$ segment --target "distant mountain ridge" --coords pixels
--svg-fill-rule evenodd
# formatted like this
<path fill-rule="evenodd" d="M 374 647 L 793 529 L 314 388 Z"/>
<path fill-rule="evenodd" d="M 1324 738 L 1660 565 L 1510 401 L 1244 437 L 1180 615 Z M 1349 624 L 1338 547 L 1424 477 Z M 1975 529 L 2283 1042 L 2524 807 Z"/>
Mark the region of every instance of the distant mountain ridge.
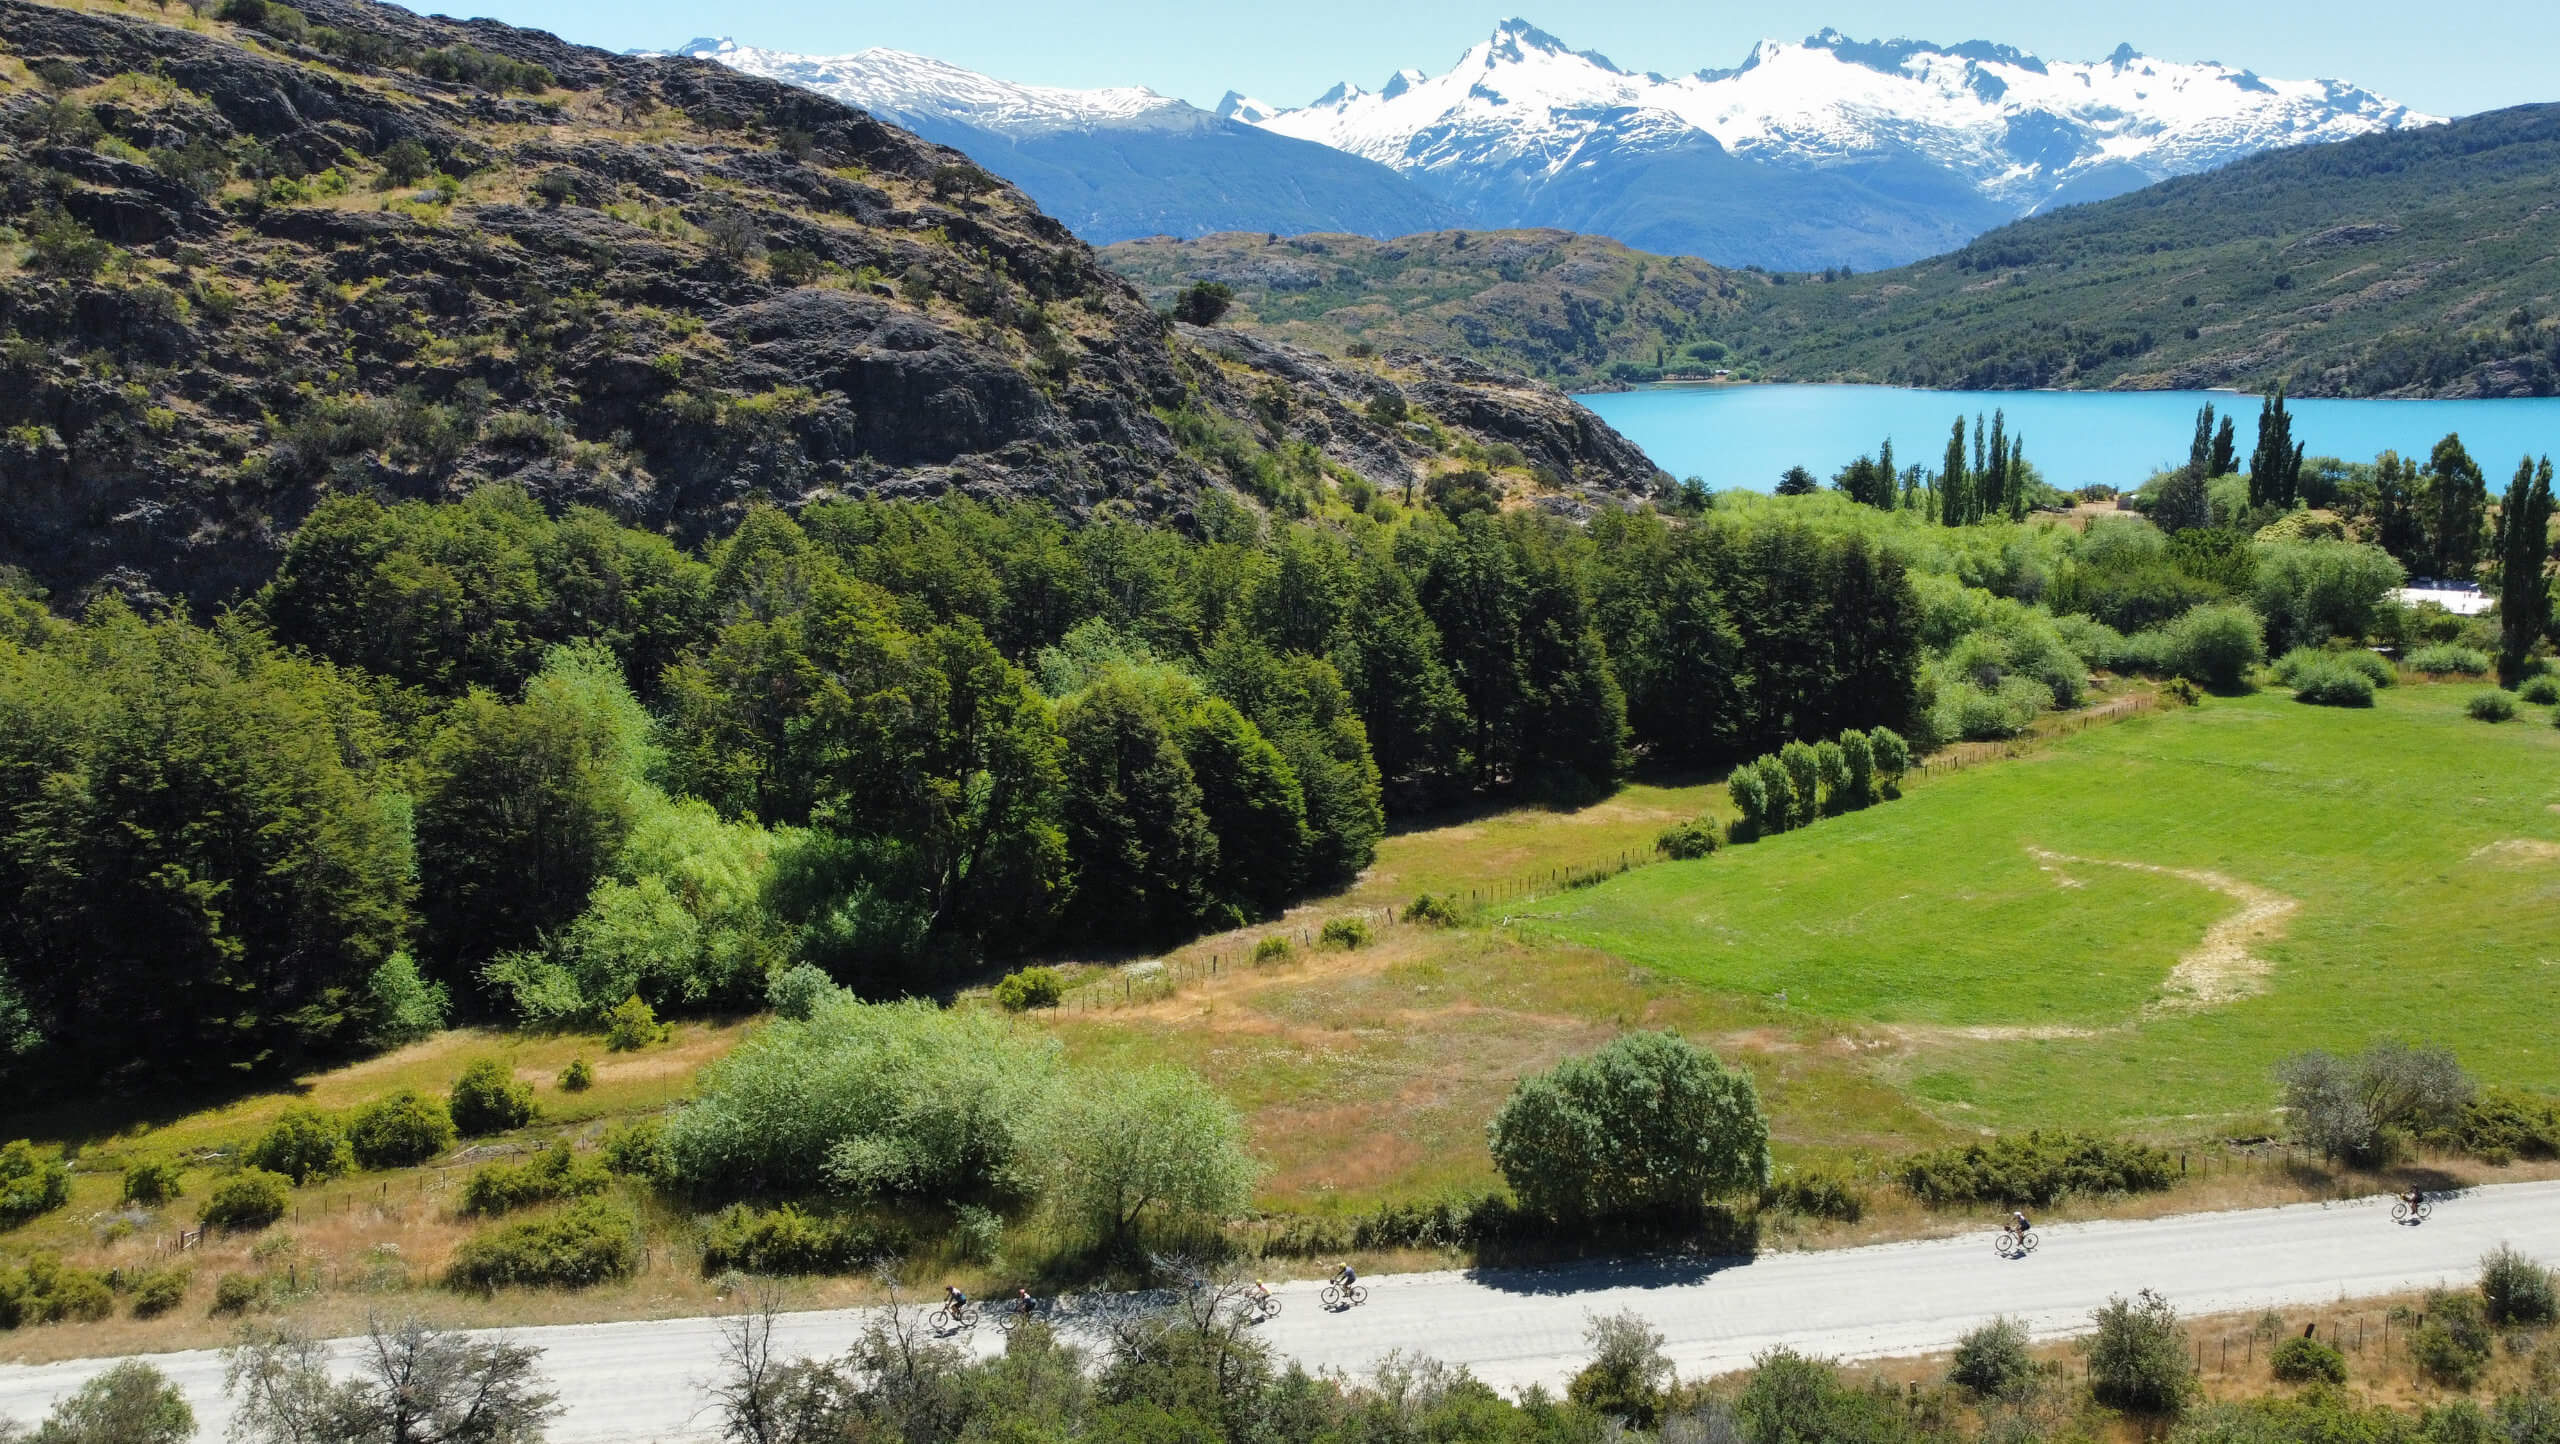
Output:
<path fill-rule="evenodd" d="M 2153 60 L 2124 45 L 2098 62 L 2054 62 L 1993 42 L 1859 41 L 1827 29 L 1801 42 L 1762 41 L 1738 67 L 1672 76 L 1628 70 L 1513 18 L 1439 75 L 1407 68 L 1373 91 L 1342 83 L 1304 107 L 1284 108 L 1230 91 L 1212 113 L 1135 86 L 1086 91 L 1017 85 L 896 50 L 817 58 L 697 39 L 682 52 L 820 91 L 972 153 L 1098 245 L 1153 234 L 1341 232 L 1382 238 L 1447 227 L 1548 227 L 1611 237 L 1643 250 L 1784 270 L 1876 269 L 1951 250 L 1992 228 L 2057 205 L 2104 198 L 2268 150 L 2434 123 L 2437 119 L 2340 80 L 2270 80 L 2244 68 Z"/>
<path fill-rule="evenodd" d="M 1084 240 L 1099 245 L 1148 235 L 1188 236 L 1235 228 L 1291 233 L 1317 229 L 1391 235 L 1463 224 L 1461 214 L 1388 166 L 1237 122 L 1138 87 L 1081 90 L 1013 84 L 912 53 L 877 48 L 843 56 L 813 57 L 743 46 L 724 39 L 695 39 L 676 52 L 793 85 L 854 105 L 938 143 L 958 149 L 1019 187 Z"/>

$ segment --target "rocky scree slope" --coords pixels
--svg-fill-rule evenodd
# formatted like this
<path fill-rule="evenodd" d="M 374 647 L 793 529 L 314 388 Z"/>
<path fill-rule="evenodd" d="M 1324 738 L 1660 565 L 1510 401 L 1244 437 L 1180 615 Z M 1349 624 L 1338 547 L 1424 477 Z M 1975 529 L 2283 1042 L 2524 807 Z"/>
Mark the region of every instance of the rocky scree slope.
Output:
<path fill-rule="evenodd" d="M 1080 513 L 1106 504 L 1179 521 L 1207 488 L 1247 487 L 1282 507 L 1354 475 L 1387 487 L 1510 443 L 1549 490 L 1638 493 L 1661 483 L 1640 453 L 1552 392 L 1471 372 L 1408 397 L 1394 375 L 1180 334 L 1057 223 L 961 157 L 833 101 L 702 61 L 617 57 L 491 22 L 456 23 L 353 0 L 231 1 L 218 13 L 0 2 L 0 447 L 0 567 L 23 569 L 67 606 L 100 588 L 209 605 L 262 581 L 295 521 L 332 492 L 444 498 L 505 478 L 549 504 L 592 503 L 690 542 L 725 531 L 749 505 L 838 495 L 1036 497 Z"/>

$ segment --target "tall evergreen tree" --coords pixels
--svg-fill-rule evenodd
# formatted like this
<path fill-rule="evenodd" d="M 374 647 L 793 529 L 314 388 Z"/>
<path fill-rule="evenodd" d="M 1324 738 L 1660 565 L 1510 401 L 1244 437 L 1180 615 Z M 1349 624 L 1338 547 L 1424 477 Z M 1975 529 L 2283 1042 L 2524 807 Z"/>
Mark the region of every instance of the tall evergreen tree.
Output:
<path fill-rule="evenodd" d="M 2298 501 L 2303 449 L 2291 439 L 2291 418 L 2282 386 L 2264 398 L 2249 470 L 2249 495 L 2252 508 L 2268 506 L 2289 509 Z"/>
<path fill-rule="evenodd" d="M 1944 456 L 1939 484 L 1939 510 L 1942 523 L 1948 526 L 1966 525 L 1972 519 L 1968 497 L 1970 490 L 1965 447 L 1966 424 L 1960 415 L 1954 423 Z"/>
<path fill-rule="evenodd" d="M 2544 635 L 2550 624 L 2550 579 L 2544 567 L 2550 551 L 2549 529 L 2554 507 L 2552 462 L 2546 455 L 2538 469 L 2529 455 L 2521 464 L 2505 495 L 2497 524 L 2501 637 L 2499 668 L 2502 683 L 2512 687 L 2520 681 L 2534 644 Z"/>
<path fill-rule="evenodd" d="M 2010 514 L 2012 520 L 2022 519 L 2027 509 L 2026 477 L 2022 434 L 2015 434 L 2010 439 L 2010 453 L 2007 471 L 2009 482 Z"/>
<path fill-rule="evenodd" d="M 2236 426 L 2234 417 L 2225 414 L 2221 419 L 2214 436 L 2208 463 L 2208 477 L 2216 477 L 2233 474 L 2236 469 Z"/>
<path fill-rule="evenodd" d="M 1987 446 L 1987 463 L 1984 473 L 1983 489 L 1986 513 L 2009 514 L 2012 503 L 2010 488 L 2009 460 L 2004 411 L 1994 410 Z M 1982 437 L 1977 433 L 1977 445 L 1982 444 Z"/>
<path fill-rule="evenodd" d="M 2215 407 L 2209 402 L 2198 411 L 2186 471 L 2187 476 L 2200 481 L 2210 479 L 2215 425 Z"/>
<path fill-rule="evenodd" d="M 1897 491 L 1902 490 L 1901 479 L 1895 465 L 1891 438 L 1887 437 L 1881 444 L 1877 459 L 1882 495 L 1884 499 L 1880 504 L 1883 509 L 1891 510 L 1895 507 Z M 1903 504 L 1907 507 L 1907 499 Z"/>
<path fill-rule="evenodd" d="M 2374 513 L 2377 543 L 2389 554 L 2414 570 L 2425 566 L 2425 535 L 2419 512 L 2419 476 L 2415 460 L 2403 458 L 2395 451 L 2386 450 L 2376 459 Z"/>
<path fill-rule="evenodd" d="M 2457 434 L 2449 434 L 2434 447 L 2425 472 L 2422 507 L 2431 573 L 2439 578 L 2468 579 L 2480 560 L 2487 507 L 2485 474 L 2463 446 Z"/>

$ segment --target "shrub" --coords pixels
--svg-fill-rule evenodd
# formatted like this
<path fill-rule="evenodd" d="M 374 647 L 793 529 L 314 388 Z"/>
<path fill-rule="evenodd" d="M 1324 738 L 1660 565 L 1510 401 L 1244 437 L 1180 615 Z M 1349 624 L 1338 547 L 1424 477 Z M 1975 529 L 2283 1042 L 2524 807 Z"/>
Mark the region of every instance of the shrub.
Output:
<path fill-rule="evenodd" d="M 1052 1189 L 1062 1209 L 1111 1237 L 1123 1236 L 1148 1212 L 1218 1217 L 1248 1203 L 1258 1168 L 1246 1150 L 1244 1122 L 1234 1107 L 1192 1073 L 1176 1068 L 1152 1067 L 1057 1090 L 1043 1122 L 1042 1152 L 1052 1163 Z"/>
<path fill-rule="evenodd" d="M 1827 813 L 1847 811 L 1852 804 L 1848 794 L 1850 773 L 1845 751 L 1838 741 L 1824 740 L 1814 744 L 1815 769 L 1821 796 L 1821 810 Z"/>
<path fill-rule="evenodd" d="M 445 1103 L 412 1089 L 403 1089 L 358 1108 L 349 1125 L 348 1138 L 355 1160 L 368 1170 L 413 1166 L 434 1158 L 452 1145 L 457 1129 Z"/>
<path fill-rule="evenodd" d="M 590 1199 L 559 1211 L 488 1230 L 465 1240 L 456 1250 L 445 1276 L 449 1287 L 490 1293 L 501 1287 L 583 1287 L 629 1277 L 637 1270 L 639 1245 L 636 1223 L 630 1214 L 604 1199 Z"/>
<path fill-rule="evenodd" d="M 607 1170 L 617 1176 L 635 1178 L 654 1183 L 663 1183 L 673 1177 L 673 1167 L 665 1144 L 663 1124 L 657 1119 L 649 1119 L 609 1127 L 600 1140 L 598 1152 Z"/>
<path fill-rule="evenodd" d="M 769 1212 L 735 1204 L 714 1217 L 705 1229 L 702 1263 L 704 1274 L 714 1274 L 733 1269 L 753 1274 L 777 1275 L 843 1273 L 858 1270 L 898 1255 L 911 1245 L 911 1235 L 897 1225 L 877 1226 L 852 1218 L 812 1216 L 788 1204 Z"/>
<path fill-rule="evenodd" d="M 2003 1315 L 1964 1334 L 1956 1346 L 1949 1379 L 1983 1397 L 2006 1397 L 2021 1391 L 2034 1377 L 2034 1364 L 2029 1351 L 2029 1335 L 2024 1325 Z"/>
<path fill-rule="evenodd" d="M 125 1169 L 122 1179 L 121 1200 L 127 1204 L 160 1205 L 183 1195 L 183 1169 L 174 1160 L 153 1158 L 137 1160 Z"/>
<path fill-rule="evenodd" d="M 2515 717 L 2515 701 L 2502 691 L 2490 691 L 2475 695 L 2466 702 L 2465 711 L 2472 719 L 2492 723 L 2502 723 Z"/>
<path fill-rule="evenodd" d="M 1419 895 L 1402 911 L 1401 918 L 1404 923 L 1438 927 L 1452 927 L 1460 925 L 1463 921 L 1455 895 L 1445 897 L 1426 892 Z M 1285 950 L 1286 940 L 1280 939 Z"/>
<path fill-rule="evenodd" d="M 2560 1158 L 2560 1101 L 2507 1091 L 2490 1091 L 2465 1106 L 2452 1127 L 2444 1132 L 2441 1140 L 2499 1165 L 2517 1158 Z"/>
<path fill-rule="evenodd" d="M 1338 917 L 1326 921 L 1318 935 L 1318 940 L 1321 945 L 1347 950 L 1354 950 L 1366 946 L 1371 940 L 1371 931 L 1365 922 L 1356 918 Z"/>
<path fill-rule="evenodd" d="M 394 1047 L 426 1038 L 444 1027 L 450 997 L 444 985 L 425 981 L 407 952 L 397 952 L 373 971 L 368 983 L 367 995 L 372 1021 L 366 1037 L 378 1047 Z"/>
<path fill-rule="evenodd" d="M 1273 934 L 1261 938 L 1256 945 L 1251 959 L 1256 966 L 1287 960 L 1294 953 L 1294 946 L 1285 935 Z"/>
<path fill-rule="evenodd" d="M 238 1272 L 226 1272 L 217 1278 L 211 1312 L 216 1315 L 245 1313 L 260 1306 L 267 1294 L 266 1280 L 260 1275 Z"/>
<path fill-rule="evenodd" d="M 2416 649 L 2404 659 L 2406 667 L 2410 670 L 2433 675 L 2448 674 L 2483 674 L 2489 670 L 2491 660 L 2485 652 L 2448 642 L 2433 644 Z"/>
<path fill-rule="evenodd" d="M 2269 669 L 2269 679 L 2280 685 L 2299 688 L 2303 677 L 2314 672 L 2343 670 L 2362 677 L 2374 688 L 2390 687 L 2396 680 L 2396 672 L 2384 658 L 2366 648 L 2326 649 L 2304 646 L 2292 649 L 2276 660 Z"/>
<path fill-rule="evenodd" d="M 356 1160 L 342 1124 L 312 1108 L 288 1108 L 243 1155 L 248 1165 L 288 1177 L 297 1186 L 334 1177 L 351 1170 Z"/>
<path fill-rule="evenodd" d="M 1740 815 L 1735 831 L 1737 840 L 1751 840 L 1774 831 L 1783 830 L 1783 809 L 1773 804 L 1756 760 L 1733 769 L 1727 779 L 1728 794 Z"/>
<path fill-rule="evenodd" d="M 1767 1122 L 1750 1077 L 1668 1031 L 1623 1035 L 1590 1056 L 1566 1059 L 1550 1072 L 1522 1078 L 1487 1128 L 1494 1161 L 1525 1208 L 1565 1220 L 1694 1215 L 1708 1196 L 1764 1186 L 1770 1177 Z"/>
<path fill-rule="evenodd" d="M 1664 1350 L 1665 1337 L 1630 1309 L 1615 1315 L 1590 1317 L 1585 1336 L 1593 1359 L 1568 1382 L 1567 1398 L 1602 1418 L 1620 1420 L 1635 1429 L 1653 1429 L 1658 1422 L 1673 1378 L 1673 1367 Z"/>
<path fill-rule="evenodd" d="M 478 1137 L 507 1131 L 527 1125 L 536 1114 L 531 1087 L 516 1080 L 502 1062 L 484 1057 L 471 1063 L 453 1084 L 449 1097 L 449 1116 L 461 1136 Z"/>
<path fill-rule="evenodd" d="M 837 986 L 824 970 L 803 961 L 774 974 L 767 987 L 768 1006 L 779 1016 L 795 1021 L 806 1021 L 824 1000 L 837 992 Z"/>
<path fill-rule="evenodd" d="M 524 1164 L 487 1164 L 475 1170 L 465 1185 L 460 1211 L 468 1215 L 494 1216 L 539 1203 L 599 1195 L 609 1187 L 611 1174 L 599 1159 L 577 1157 L 566 1143 L 556 1143 Z"/>
<path fill-rule="evenodd" d="M 2285 1059 L 2276 1069 L 2285 1105 L 2301 1140 L 2328 1158 L 2369 1165 L 2388 1161 L 2404 1134 L 2452 1129 L 2477 1095 L 2476 1086 L 2448 1050 L 2383 1041 L 2351 1060 L 2315 1050 Z"/>
<path fill-rule="evenodd" d="M 962 1204 L 955 1210 L 950 1236 L 960 1255 L 968 1261 L 983 1264 L 993 1263 L 1000 1256 L 1003 1239 L 1003 1219 L 991 1209 L 975 1204 Z"/>
<path fill-rule="evenodd" d="M 1878 727 L 1867 733 L 1873 754 L 1879 794 L 1886 796 L 1894 795 L 1912 763 L 1912 755 L 1907 741 L 1890 728 Z"/>
<path fill-rule="evenodd" d="M 2174 1180 L 2173 1161 L 2165 1151 L 2144 1144 L 2075 1133 L 2005 1135 L 1989 1142 L 1950 1146 L 1913 1155 L 1901 1165 L 1901 1182 L 1915 1196 L 1929 1203 L 1990 1203 L 2048 1205 L 2067 1195 L 2124 1194 L 2166 1190 Z"/>
<path fill-rule="evenodd" d="M 638 1051 L 663 1040 L 670 1031 L 659 1024 L 654 1011 L 646 1001 L 634 994 L 606 1013 L 606 1045 L 610 1051 Z"/>
<path fill-rule="evenodd" d="M 289 1203 L 291 1181 L 277 1173 L 250 1166 L 217 1180 L 199 1216 L 207 1226 L 243 1229 L 261 1229 L 282 1217 Z"/>
<path fill-rule="evenodd" d="M 2092 1314 L 2096 1329 L 2088 1344 L 2090 1390 L 2100 1402 L 2134 1413 L 2173 1414 L 2181 1410 L 2196 1391 L 2195 1367 L 2189 1356 L 2185 1332 L 2168 1301 L 2146 1289 L 2131 1302 L 2118 1296 Z"/>
<path fill-rule="evenodd" d="M 108 1317 L 113 1312 L 113 1295 L 105 1277 L 91 1271 L 65 1265 L 54 1255 L 40 1252 L 13 1269 L 0 1263 L 0 1329 L 63 1321 L 94 1321 Z"/>
<path fill-rule="evenodd" d="M 2347 707 L 2370 707 L 2373 703 L 2375 684 L 2361 672 L 2324 661 L 2294 672 L 2287 683 L 2293 688 L 2296 701 L 2312 705 Z"/>
<path fill-rule="evenodd" d="M 1700 818 L 1674 825 L 1659 835 L 1655 845 L 1657 852 L 1672 860 L 1694 860 L 1712 855 L 1721 844 L 1717 826 L 1711 819 Z"/>
<path fill-rule="evenodd" d="M 174 1310 L 183 1303 L 191 1280 L 191 1272 L 185 1269 L 172 1267 L 143 1273 L 133 1281 L 130 1310 L 133 1317 L 144 1319 L 153 1318 Z"/>
<path fill-rule="evenodd" d="M 1062 975 L 1053 967 L 1035 966 L 1016 971 L 999 981 L 994 993 L 998 1005 L 1006 1011 L 1016 1013 L 1059 1006 L 1065 990 Z"/>
<path fill-rule="evenodd" d="M 2421 1374 L 2448 1388 L 2467 1389 L 2476 1384 L 2491 1357 L 2494 1337 L 2480 1300 L 2471 1294 L 2433 1290 L 2425 1297 L 2424 1321 L 2411 1339 L 2411 1354 Z"/>
<path fill-rule="evenodd" d="M 573 1059 L 562 1071 L 557 1080 L 557 1086 L 564 1092 L 578 1093 L 591 1089 L 595 1081 L 595 1073 L 592 1065 L 583 1056 Z"/>
<path fill-rule="evenodd" d="M 37 1149 L 30 1141 L 21 1139 L 0 1147 L 0 1226 L 13 1226 L 67 1203 L 69 1195 L 69 1170 L 58 1153 Z"/>
<path fill-rule="evenodd" d="M 2560 1320 L 2560 1296 L 2555 1296 L 2554 1274 L 2510 1245 L 2502 1244 L 2482 1259 L 2479 1289 L 2488 1322 L 2499 1327 L 2542 1325 Z"/>
<path fill-rule="evenodd" d="M 1867 733 L 1848 729 L 1839 735 L 1838 744 L 1846 771 L 1843 795 L 1837 801 L 1841 810 L 1866 807 L 1876 800 L 1876 755 L 1873 740 Z"/>
<path fill-rule="evenodd" d="M 1820 796 L 1820 763 L 1815 748 L 1800 740 L 1786 743 L 1776 755 L 1778 767 L 1782 770 L 1789 786 L 1787 823 L 1790 827 L 1806 825 L 1818 815 Z M 1777 795 L 1773 788 L 1772 797 L 1773 809 Z"/>
<path fill-rule="evenodd" d="M 2545 674 L 2531 677 L 2521 682 L 2516 695 L 2522 701 L 2538 705 L 2560 705 L 2560 679 Z"/>
<path fill-rule="evenodd" d="M 2297 1336 L 2283 1340 L 2271 1353 L 2271 1373 L 2276 1380 L 2289 1383 L 2309 1383 L 2344 1384 L 2347 1373 L 2345 1358 L 2335 1347 L 2313 1338 Z"/>
<path fill-rule="evenodd" d="M 86 1381 L 78 1391 L 60 1401 L 29 1444 L 184 1444 L 195 1437 L 196 1419 L 181 1390 L 155 1367 L 129 1358 Z M 0 1421 L 0 1439 L 16 1438 L 15 1431 Z"/>
<path fill-rule="evenodd" d="M 1762 1190 L 1760 1197 L 1762 1207 L 1783 1209 L 1807 1216 L 1854 1222 L 1863 1217 L 1865 1195 L 1849 1181 L 1835 1174 L 1818 1170 L 1790 1174 L 1773 1182 Z"/>
<path fill-rule="evenodd" d="M 2236 691 L 2245 686 L 2249 672 L 2265 660 L 2262 627 L 2256 612 L 2239 604 L 2208 604 L 2192 608 L 2164 629 L 2162 661 L 2170 671 L 2205 687 L 2224 692 Z"/>

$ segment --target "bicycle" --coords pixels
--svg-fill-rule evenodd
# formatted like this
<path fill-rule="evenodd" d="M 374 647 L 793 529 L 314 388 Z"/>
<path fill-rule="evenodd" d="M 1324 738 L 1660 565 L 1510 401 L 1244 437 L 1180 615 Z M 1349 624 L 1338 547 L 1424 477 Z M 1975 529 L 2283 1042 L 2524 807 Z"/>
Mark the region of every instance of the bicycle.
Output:
<path fill-rule="evenodd" d="M 1275 1295 L 1266 1294 L 1248 1300 L 1245 1309 L 1246 1322 L 1254 1324 L 1267 1323 L 1281 1313 L 1282 1301 Z"/>
<path fill-rule="evenodd" d="M 2395 1201 L 2392 1212 L 2392 1219 L 2394 1223 L 2411 1224 L 2422 1223 L 2432 1214 L 2432 1201 L 2422 1199 L 2414 1206 L 2405 1199 Z"/>
<path fill-rule="evenodd" d="M 974 1329 L 981 1317 L 981 1306 L 974 1302 L 958 1305 L 946 1303 L 931 1314 L 928 1320 L 937 1333 L 946 1333 Z"/>
<path fill-rule="evenodd" d="M 2039 1236 L 2031 1231 L 2021 1234 L 2014 1230 L 2003 1230 L 1995 1240 L 1995 1253 L 2002 1258 L 2021 1258 L 2035 1251 L 2040 1242 Z"/>
<path fill-rule="evenodd" d="M 1036 1318 L 1047 1311 L 1047 1305 L 1035 1300 L 1026 1307 L 1020 1299 L 1007 1302 L 1000 1312 L 999 1325 L 1003 1332 L 1010 1334 L 1025 1322 Z"/>
<path fill-rule="evenodd" d="M 1368 1295 L 1367 1286 L 1354 1283 L 1347 1290 L 1338 1284 L 1328 1284 L 1322 1292 L 1322 1303 L 1328 1310 L 1340 1310 L 1355 1307 L 1366 1302 Z"/>

